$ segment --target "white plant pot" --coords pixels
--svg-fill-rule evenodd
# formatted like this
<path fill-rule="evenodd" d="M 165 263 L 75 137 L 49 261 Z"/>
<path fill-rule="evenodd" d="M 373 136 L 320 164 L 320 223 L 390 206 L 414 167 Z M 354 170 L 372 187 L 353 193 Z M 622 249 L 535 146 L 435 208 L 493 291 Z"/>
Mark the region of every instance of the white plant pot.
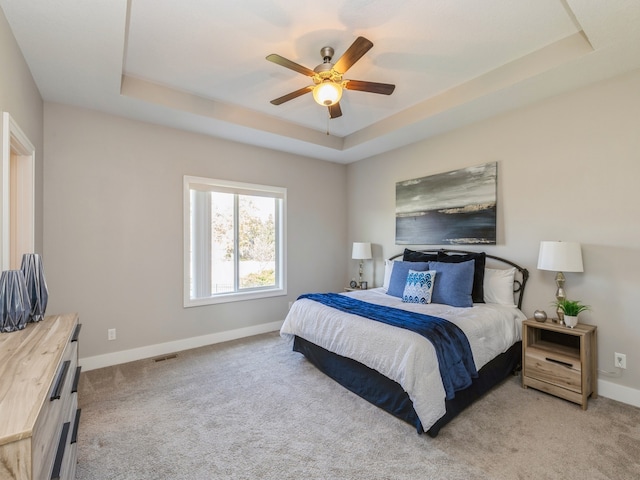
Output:
<path fill-rule="evenodd" d="M 567 327 L 573 328 L 577 325 L 578 321 L 578 317 L 576 316 L 569 316 L 565 314 L 564 317 L 564 322 Z"/>

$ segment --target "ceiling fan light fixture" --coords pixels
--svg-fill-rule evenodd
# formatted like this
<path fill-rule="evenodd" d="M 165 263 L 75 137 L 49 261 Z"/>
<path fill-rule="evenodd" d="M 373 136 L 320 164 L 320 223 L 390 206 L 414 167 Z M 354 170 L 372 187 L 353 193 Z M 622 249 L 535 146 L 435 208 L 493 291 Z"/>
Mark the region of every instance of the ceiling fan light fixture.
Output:
<path fill-rule="evenodd" d="M 360 35 L 348 48 L 335 64 L 331 62 L 334 52 L 332 47 L 323 47 L 320 52 L 324 62 L 318 65 L 312 70 L 276 54 L 270 54 L 265 58 L 269 61 L 311 78 L 314 85 L 309 85 L 270 101 L 274 105 L 280 105 L 312 91 L 315 102 L 324 107 L 328 107 L 330 120 L 343 116 L 340 102 L 344 89 L 379 94 L 390 95 L 395 90 L 395 85 L 375 82 L 350 80 L 343 80 L 343 75 L 367 52 L 373 47 L 373 43 Z"/>
<path fill-rule="evenodd" d="M 316 85 L 313 89 L 313 95 L 314 99 L 319 105 L 326 106 L 330 106 L 334 105 L 340 101 L 342 94 L 342 87 L 341 85 L 330 80 L 326 80 Z"/>

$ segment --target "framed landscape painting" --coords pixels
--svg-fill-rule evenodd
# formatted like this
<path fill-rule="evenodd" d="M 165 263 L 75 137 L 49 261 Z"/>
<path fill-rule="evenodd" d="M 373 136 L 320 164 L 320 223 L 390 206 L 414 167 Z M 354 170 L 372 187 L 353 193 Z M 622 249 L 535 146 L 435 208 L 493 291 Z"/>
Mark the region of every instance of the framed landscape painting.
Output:
<path fill-rule="evenodd" d="M 396 244 L 421 245 L 496 244 L 497 162 L 480 165 L 396 183 Z"/>

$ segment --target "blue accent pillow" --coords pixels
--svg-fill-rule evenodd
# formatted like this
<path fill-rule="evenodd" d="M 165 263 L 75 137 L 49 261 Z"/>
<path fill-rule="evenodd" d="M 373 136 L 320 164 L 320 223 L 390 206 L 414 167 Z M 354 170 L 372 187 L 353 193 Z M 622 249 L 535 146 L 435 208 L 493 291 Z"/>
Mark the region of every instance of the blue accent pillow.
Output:
<path fill-rule="evenodd" d="M 409 270 L 420 271 L 424 271 L 429 270 L 429 262 L 413 262 L 397 261 L 393 263 L 393 269 L 391 275 L 387 294 L 400 298 L 403 296 Z"/>
<path fill-rule="evenodd" d="M 475 260 L 475 265 L 474 282 L 472 292 L 472 299 L 474 303 L 485 303 L 483 290 L 484 280 L 484 276 L 486 260 L 486 255 L 484 252 L 472 253 L 468 253 L 463 255 L 455 254 L 450 255 L 444 252 L 438 252 L 438 255 L 435 261 L 449 263 L 459 263 L 471 260 Z"/>
<path fill-rule="evenodd" d="M 405 287 L 402 298 L 403 302 L 410 303 L 415 303 L 426 304 L 431 303 L 432 293 L 434 285 L 436 272 L 432 270 L 428 271 L 421 271 L 409 270 Z"/>
<path fill-rule="evenodd" d="M 432 294 L 432 302 L 442 304 L 450 305 L 456 307 L 469 307 L 473 306 L 472 293 L 474 278 L 475 263 L 473 259 L 465 262 L 457 263 L 429 262 L 429 270 L 436 270 L 438 279 L 434 287 Z"/>

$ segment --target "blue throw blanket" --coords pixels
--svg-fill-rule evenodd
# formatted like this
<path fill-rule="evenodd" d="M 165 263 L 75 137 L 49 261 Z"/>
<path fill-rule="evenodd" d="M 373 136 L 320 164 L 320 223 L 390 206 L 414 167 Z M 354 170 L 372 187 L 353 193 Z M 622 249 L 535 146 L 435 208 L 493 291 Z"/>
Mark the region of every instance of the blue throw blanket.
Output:
<path fill-rule="evenodd" d="M 299 299 L 307 298 L 347 313 L 353 314 L 390 325 L 406 329 L 420 334 L 426 338 L 433 344 L 438 358 L 439 368 L 446 394 L 447 401 L 455 397 L 455 392 L 471 386 L 472 380 L 478 376 L 468 339 L 462 330 L 453 323 L 441 318 L 369 303 L 346 296 L 334 293 L 302 294 Z"/>

